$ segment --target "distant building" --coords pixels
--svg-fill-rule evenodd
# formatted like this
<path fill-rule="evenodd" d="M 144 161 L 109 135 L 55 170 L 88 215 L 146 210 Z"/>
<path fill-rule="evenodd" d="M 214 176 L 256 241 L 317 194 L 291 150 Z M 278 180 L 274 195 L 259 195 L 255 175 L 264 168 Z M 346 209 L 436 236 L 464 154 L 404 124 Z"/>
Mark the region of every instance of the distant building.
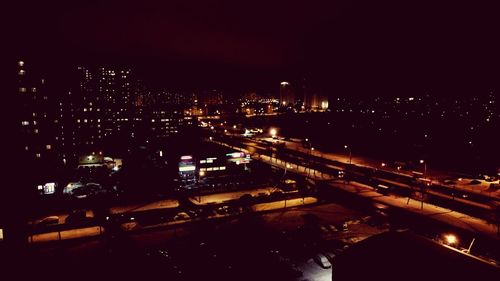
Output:
<path fill-rule="evenodd" d="M 280 106 L 283 107 L 290 106 L 294 106 L 295 104 L 295 95 L 289 82 L 285 81 L 284 81 L 280 83 Z"/>
<path fill-rule="evenodd" d="M 55 98 L 51 95 L 53 88 L 48 89 L 47 81 L 39 74 L 27 65 L 23 60 L 17 61 L 17 92 L 14 98 L 18 106 L 16 110 L 16 122 L 20 132 L 16 145 L 20 145 L 21 155 L 25 164 L 38 164 L 37 166 L 45 167 L 60 164 L 61 159 L 57 149 L 57 134 L 55 133 L 60 120 L 55 114 L 54 108 L 56 105 Z"/>
<path fill-rule="evenodd" d="M 309 94 L 305 104 L 305 108 L 308 109 L 315 111 L 318 110 L 324 110 L 328 109 L 329 104 L 328 103 L 328 98 L 325 96 L 320 95 L 315 93 L 311 94 Z"/>
<path fill-rule="evenodd" d="M 198 96 L 198 104 L 206 106 L 215 105 L 220 105 L 224 103 L 224 98 L 222 92 L 217 90 L 210 90 L 208 91 L 202 91 Z"/>
<path fill-rule="evenodd" d="M 70 158 L 74 161 L 78 155 L 100 151 L 104 151 L 109 154 L 119 154 L 133 144 L 158 144 L 168 137 L 179 132 L 182 126 L 192 124 L 192 120 L 184 118 L 183 106 L 187 99 L 179 93 L 163 91 L 148 91 L 142 81 L 136 78 L 132 70 L 127 68 L 105 67 L 95 69 L 79 66 L 73 73 L 73 79 L 70 83 L 70 88 L 59 102 L 59 112 L 62 121 L 59 131 L 59 140 L 65 158 Z"/>

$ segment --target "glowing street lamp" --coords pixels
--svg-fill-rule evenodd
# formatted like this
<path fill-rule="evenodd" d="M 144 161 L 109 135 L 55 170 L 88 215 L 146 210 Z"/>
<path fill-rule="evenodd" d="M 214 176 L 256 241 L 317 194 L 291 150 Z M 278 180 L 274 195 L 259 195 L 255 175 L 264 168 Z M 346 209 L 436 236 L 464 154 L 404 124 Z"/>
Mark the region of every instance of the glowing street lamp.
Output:
<path fill-rule="evenodd" d="M 451 246 L 454 245 L 456 245 L 458 242 L 458 238 L 453 234 L 448 234 L 444 236 L 445 240 L 445 243 Z"/>
<path fill-rule="evenodd" d="M 352 152 L 350 147 L 347 146 L 349 145 L 344 145 L 344 148 L 349 150 L 349 164 L 352 164 Z"/>
<path fill-rule="evenodd" d="M 275 128 L 271 128 L 269 133 L 271 133 L 269 134 L 273 137 L 271 138 L 275 138 L 277 134 L 277 130 Z"/>
<path fill-rule="evenodd" d="M 426 178 L 427 172 L 426 173 L 427 169 L 427 162 L 422 159 L 418 162 L 420 162 L 420 164 L 424 164 L 424 179 Z"/>

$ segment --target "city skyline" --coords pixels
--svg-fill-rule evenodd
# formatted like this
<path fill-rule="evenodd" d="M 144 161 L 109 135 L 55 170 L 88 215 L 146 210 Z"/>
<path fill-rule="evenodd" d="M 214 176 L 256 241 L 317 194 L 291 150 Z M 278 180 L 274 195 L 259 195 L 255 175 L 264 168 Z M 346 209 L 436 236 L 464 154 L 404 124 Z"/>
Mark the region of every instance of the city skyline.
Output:
<path fill-rule="evenodd" d="M 255 3 L 242 8 L 225 0 L 210 4 L 197 1 L 181 4 L 148 1 L 138 4 L 131 1 L 111 1 L 103 3 L 87 3 L 70 7 L 57 2 L 50 3 L 27 3 L 13 8 L 16 13 L 22 15 L 15 30 L 10 31 L 12 51 L 18 58 L 50 66 L 51 73 L 60 68 L 77 66 L 85 62 L 92 66 L 132 67 L 145 76 L 152 85 L 162 87 L 197 88 L 224 88 L 236 90 L 274 90 L 278 81 L 290 81 L 300 84 L 303 77 L 307 77 L 309 83 L 328 93 L 363 96 L 383 95 L 409 91 L 413 94 L 426 91 L 434 95 L 473 95 L 479 91 L 487 91 L 499 87 L 497 78 L 500 74 L 496 65 L 500 62 L 493 38 L 495 31 L 491 6 L 485 4 L 471 7 L 457 3 L 451 5 L 422 2 L 415 6 L 389 1 L 374 3 L 284 3 L 279 1 L 273 4 Z"/>
<path fill-rule="evenodd" d="M 3 69 L 5 98 L 2 111 L 8 127 L 2 136 L 4 166 L 0 196 L 0 256 L 8 277 L 18 280 L 100 279 L 105 280 L 249 280 L 306 281 L 378 279 L 471 280 L 478 276 L 500 277 L 500 151 L 497 137 L 500 127 L 500 48 L 495 38 L 498 31 L 496 7 L 487 3 L 381 0 L 256 1 L 202 0 L 170 1 L 150 0 L 26 1 L 11 4 L 7 10 L 7 60 Z"/>

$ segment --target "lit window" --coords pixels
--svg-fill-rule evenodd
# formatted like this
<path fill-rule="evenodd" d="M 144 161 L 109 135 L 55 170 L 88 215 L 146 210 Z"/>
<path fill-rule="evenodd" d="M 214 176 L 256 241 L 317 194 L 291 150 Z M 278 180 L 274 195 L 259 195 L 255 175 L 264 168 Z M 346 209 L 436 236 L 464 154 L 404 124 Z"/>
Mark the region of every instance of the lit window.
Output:
<path fill-rule="evenodd" d="M 27 146 L 25 146 L 25 150 L 28 151 L 29 149 L 29 147 Z"/>
<path fill-rule="evenodd" d="M 24 87 L 20 87 L 19 90 L 19 92 L 23 93 L 26 92 L 26 88 Z"/>
<path fill-rule="evenodd" d="M 29 121 L 22 121 L 22 125 L 25 126 L 29 125 Z"/>
<path fill-rule="evenodd" d="M 18 65 L 22 67 L 23 65 L 24 67 L 24 61 L 18 61 Z"/>
<path fill-rule="evenodd" d="M 47 144 L 46 147 L 47 150 L 50 150 L 51 149 L 51 145 L 49 144 Z"/>
<path fill-rule="evenodd" d="M 20 75 L 24 75 L 25 73 L 25 71 L 21 69 L 22 70 L 19 70 L 18 74 Z"/>
<path fill-rule="evenodd" d="M 39 158 L 41 157 L 41 154 L 40 153 L 36 153 L 36 157 Z"/>

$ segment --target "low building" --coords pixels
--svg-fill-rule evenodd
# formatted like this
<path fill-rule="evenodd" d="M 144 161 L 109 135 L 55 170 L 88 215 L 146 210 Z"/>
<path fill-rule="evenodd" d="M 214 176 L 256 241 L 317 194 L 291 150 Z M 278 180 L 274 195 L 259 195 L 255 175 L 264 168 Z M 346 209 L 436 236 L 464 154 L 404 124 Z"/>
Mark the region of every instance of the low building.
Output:
<path fill-rule="evenodd" d="M 386 232 L 369 238 L 353 245 L 341 254 L 335 257 L 333 262 L 332 279 L 337 281 L 350 280 L 455 280 L 471 280 L 485 276 L 489 280 L 500 280 L 500 268 L 473 256 L 423 237 L 407 232 Z"/>

